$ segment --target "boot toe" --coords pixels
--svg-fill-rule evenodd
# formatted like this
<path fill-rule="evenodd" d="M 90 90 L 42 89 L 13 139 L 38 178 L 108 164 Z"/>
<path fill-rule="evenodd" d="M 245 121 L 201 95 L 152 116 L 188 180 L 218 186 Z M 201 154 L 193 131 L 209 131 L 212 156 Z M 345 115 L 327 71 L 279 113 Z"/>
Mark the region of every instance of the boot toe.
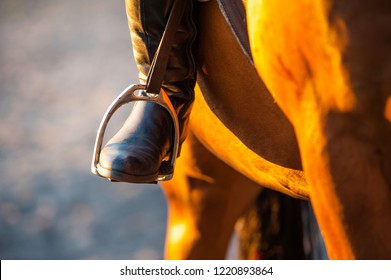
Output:
<path fill-rule="evenodd" d="M 133 176 L 147 176 L 157 174 L 162 160 L 160 157 L 155 158 L 159 153 L 149 151 L 143 147 L 137 148 L 128 149 L 122 144 L 112 144 L 104 147 L 100 155 L 100 166 L 105 169 L 122 173 L 127 174 Z"/>

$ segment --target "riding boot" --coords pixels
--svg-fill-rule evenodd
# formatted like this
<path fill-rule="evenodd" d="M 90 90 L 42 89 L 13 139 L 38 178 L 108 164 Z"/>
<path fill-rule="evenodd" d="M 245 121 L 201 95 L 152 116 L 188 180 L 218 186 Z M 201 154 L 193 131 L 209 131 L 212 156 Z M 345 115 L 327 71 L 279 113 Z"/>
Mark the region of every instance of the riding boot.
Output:
<path fill-rule="evenodd" d="M 171 117 L 165 108 L 152 102 L 137 101 L 130 115 L 124 125 L 106 145 L 100 153 L 100 169 L 104 171 L 104 177 L 114 180 L 135 183 L 148 183 L 156 181 L 158 176 L 162 173 L 162 162 L 168 158 L 172 149 L 173 124 Z M 195 50 L 196 26 L 194 20 L 194 5 L 193 0 L 175 0 L 179 1 L 186 1 L 183 16 L 174 37 L 166 71 L 162 83 L 162 88 L 167 94 L 177 114 L 180 132 L 180 144 L 185 140 L 190 112 L 194 99 L 194 88 L 196 79 Z M 165 28 L 174 0 L 126 0 L 126 7 L 135 60 L 140 73 L 138 78 L 145 83 L 154 55 L 157 50 Z"/>

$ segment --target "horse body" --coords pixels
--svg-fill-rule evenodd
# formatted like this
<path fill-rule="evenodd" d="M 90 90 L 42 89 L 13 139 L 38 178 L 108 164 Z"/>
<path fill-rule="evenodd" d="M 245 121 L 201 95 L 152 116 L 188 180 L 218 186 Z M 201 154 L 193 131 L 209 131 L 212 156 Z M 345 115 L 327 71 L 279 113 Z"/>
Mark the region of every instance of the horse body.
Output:
<path fill-rule="evenodd" d="M 251 45 L 256 66 L 265 83 L 294 127 L 298 141 L 304 170 L 308 180 L 313 205 L 325 239 L 329 254 L 332 258 L 391 258 L 391 137 L 391 51 L 391 4 L 387 1 L 282 1 L 261 1 L 249 1 L 248 22 Z"/>
<path fill-rule="evenodd" d="M 254 67 L 243 52 L 222 14 L 216 1 L 201 3 L 199 35 L 199 66 L 195 101 L 190 121 L 191 133 L 183 145 L 180 158 L 178 157 L 174 179 L 161 184 L 168 200 L 169 212 L 166 240 L 166 257 L 172 259 L 220 259 L 224 258 L 236 222 L 252 205 L 265 186 L 295 198 L 308 198 L 308 187 L 302 171 L 299 151 L 293 127 L 277 105 L 259 77 Z M 297 245 L 293 253 L 279 255 L 286 258 L 303 258 Z M 298 223 L 297 219 L 290 223 Z"/>
<path fill-rule="evenodd" d="M 224 257 L 235 222 L 250 206 L 265 186 L 295 198 L 310 198 L 323 233 L 330 258 L 391 258 L 391 96 L 391 23 L 391 8 L 387 1 L 340 0 L 336 1 L 314 1 L 248 0 L 248 22 L 252 53 L 259 75 L 240 47 L 214 1 L 201 4 L 199 36 L 199 67 L 195 103 L 190 121 L 191 133 L 182 148 L 182 155 L 178 160 L 174 178 L 162 185 L 169 203 L 169 217 L 167 229 L 166 258 L 220 259 Z"/>

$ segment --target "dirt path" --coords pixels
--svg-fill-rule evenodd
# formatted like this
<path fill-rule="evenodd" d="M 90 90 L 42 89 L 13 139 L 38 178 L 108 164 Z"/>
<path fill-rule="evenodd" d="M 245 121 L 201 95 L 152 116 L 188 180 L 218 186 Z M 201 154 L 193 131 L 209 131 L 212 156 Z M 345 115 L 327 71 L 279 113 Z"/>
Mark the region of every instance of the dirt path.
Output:
<path fill-rule="evenodd" d="M 158 187 L 115 184 L 92 175 L 89 170 L 96 130 L 106 108 L 120 91 L 131 82 L 137 82 L 137 75 L 132 56 L 123 1 L 87 0 L 83 1 L 37 0 L 1 0 L 0 5 L 0 215 L 0 259 L 162 259 L 166 212 L 165 198 Z"/>

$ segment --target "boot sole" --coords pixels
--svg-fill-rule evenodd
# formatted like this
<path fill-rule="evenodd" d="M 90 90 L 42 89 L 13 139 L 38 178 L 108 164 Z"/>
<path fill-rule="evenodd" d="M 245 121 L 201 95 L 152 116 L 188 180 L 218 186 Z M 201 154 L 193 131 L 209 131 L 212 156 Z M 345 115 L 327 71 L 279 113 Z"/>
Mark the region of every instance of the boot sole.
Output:
<path fill-rule="evenodd" d="M 116 182 L 134 183 L 139 184 L 155 184 L 159 181 L 168 180 L 172 178 L 174 174 L 170 173 L 166 174 L 162 174 L 158 172 L 155 173 L 150 175 L 133 175 L 114 170 L 111 170 L 104 168 L 98 164 L 96 170 L 97 174 L 102 177 L 107 178 L 109 181 Z"/>

